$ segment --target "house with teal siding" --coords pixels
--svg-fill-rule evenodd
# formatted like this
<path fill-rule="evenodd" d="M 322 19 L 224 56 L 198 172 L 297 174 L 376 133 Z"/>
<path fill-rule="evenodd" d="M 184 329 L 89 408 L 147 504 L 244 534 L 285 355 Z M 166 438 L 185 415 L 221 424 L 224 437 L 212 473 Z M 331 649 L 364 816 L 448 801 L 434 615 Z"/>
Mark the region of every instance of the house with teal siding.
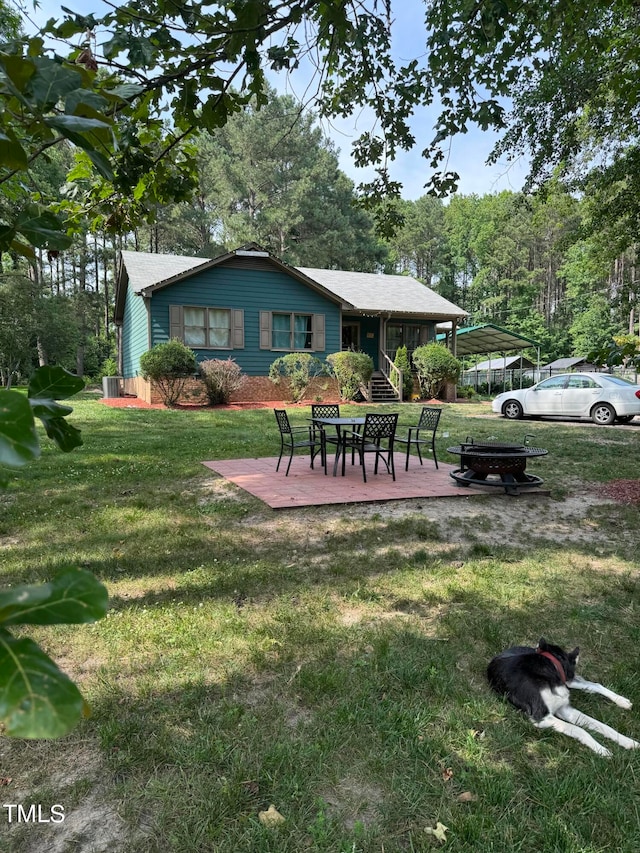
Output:
<path fill-rule="evenodd" d="M 119 364 L 125 392 L 152 402 L 153 390 L 140 374 L 141 355 L 157 344 L 177 337 L 194 350 L 197 360 L 233 358 L 249 379 L 240 393 L 245 400 L 267 400 L 279 398 L 282 392 L 268 379 L 269 367 L 276 358 L 291 352 L 308 352 L 323 361 L 327 355 L 349 348 L 370 354 L 377 372 L 373 388 L 398 400 L 402 384 L 392 363 L 398 346 L 406 345 L 409 351 L 436 338 L 436 324 L 443 322 L 457 323 L 466 313 L 411 277 L 292 267 L 253 243 L 212 259 L 124 251 L 120 254 L 116 279 L 115 319 L 119 334 Z"/>

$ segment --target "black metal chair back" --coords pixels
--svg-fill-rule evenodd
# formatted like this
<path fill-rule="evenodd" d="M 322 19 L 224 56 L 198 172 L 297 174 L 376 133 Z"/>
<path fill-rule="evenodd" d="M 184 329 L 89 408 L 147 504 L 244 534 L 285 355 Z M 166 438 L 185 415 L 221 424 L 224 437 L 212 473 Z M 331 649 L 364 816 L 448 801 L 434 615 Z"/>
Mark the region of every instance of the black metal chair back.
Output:
<path fill-rule="evenodd" d="M 322 451 L 322 458 L 326 473 L 326 447 L 327 443 L 336 446 L 340 443 L 339 432 L 337 428 L 333 431 L 328 431 L 332 428 L 328 425 L 313 423 L 318 428 L 320 437 L 323 444 Z M 340 409 L 339 404 L 311 404 L 311 418 L 340 418 Z"/>
<path fill-rule="evenodd" d="M 362 436 L 365 442 L 374 441 L 378 442 L 382 439 L 388 439 L 393 440 L 397 428 L 398 414 L 389 414 L 367 413 L 365 416 L 365 423 L 362 430 Z"/>
<path fill-rule="evenodd" d="M 351 433 L 351 437 L 345 444 L 358 452 L 362 469 L 364 483 L 366 479 L 365 458 L 366 453 L 375 453 L 374 473 L 377 474 L 379 460 L 382 459 L 395 482 L 394 449 L 394 441 L 398 418 L 398 413 L 386 414 L 366 413 L 365 422 L 360 433 Z"/>
<path fill-rule="evenodd" d="M 338 404 L 311 404 L 311 417 L 326 418 L 340 417 L 340 408 Z"/>
<path fill-rule="evenodd" d="M 440 408 L 428 407 L 423 407 L 421 413 L 417 426 L 408 427 L 408 433 L 406 438 L 397 438 L 396 441 L 401 444 L 406 444 L 406 449 L 405 470 L 408 470 L 411 446 L 415 445 L 421 466 L 423 462 L 421 451 L 421 446 L 428 445 L 433 454 L 436 470 L 438 465 L 435 442 L 435 437 L 442 411 Z"/>
<path fill-rule="evenodd" d="M 428 430 L 434 432 L 434 434 L 437 429 L 442 412 L 441 408 L 423 407 L 418 424 L 418 430 Z"/>
<path fill-rule="evenodd" d="M 310 466 L 313 470 L 315 454 L 322 452 L 322 460 L 326 470 L 326 464 L 323 450 L 324 445 L 320 438 L 316 436 L 315 430 L 310 426 L 291 426 L 286 410 L 273 409 L 280 433 L 280 452 L 276 468 L 278 472 L 284 450 L 288 450 L 290 455 L 285 476 L 288 476 L 294 451 L 299 448 L 308 449 L 310 454 Z"/>
<path fill-rule="evenodd" d="M 274 412 L 277 422 L 280 433 L 286 435 L 290 435 L 292 431 L 291 427 L 286 410 L 282 410 L 274 409 Z"/>

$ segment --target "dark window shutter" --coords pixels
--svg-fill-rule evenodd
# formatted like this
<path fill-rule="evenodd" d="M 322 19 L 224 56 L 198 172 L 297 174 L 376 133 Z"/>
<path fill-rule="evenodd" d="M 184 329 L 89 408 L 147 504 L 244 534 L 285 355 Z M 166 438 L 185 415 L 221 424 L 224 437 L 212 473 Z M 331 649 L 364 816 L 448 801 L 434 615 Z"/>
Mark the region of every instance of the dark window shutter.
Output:
<path fill-rule="evenodd" d="M 233 309 L 232 312 L 231 347 L 235 349 L 240 349 L 244 348 L 244 310 L 240 309 Z"/>
<path fill-rule="evenodd" d="M 183 314 L 183 308 L 179 305 L 171 305 L 169 310 L 170 316 L 170 326 L 169 335 L 170 339 L 176 338 L 183 341 L 184 339 Z"/>
<path fill-rule="evenodd" d="M 260 349 L 271 349 L 271 312 L 267 311 L 260 311 Z"/>
<path fill-rule="evenodd" d="M 312 351 L 325 351 L 325 314 L 314 314 L 312 317 Z"/>

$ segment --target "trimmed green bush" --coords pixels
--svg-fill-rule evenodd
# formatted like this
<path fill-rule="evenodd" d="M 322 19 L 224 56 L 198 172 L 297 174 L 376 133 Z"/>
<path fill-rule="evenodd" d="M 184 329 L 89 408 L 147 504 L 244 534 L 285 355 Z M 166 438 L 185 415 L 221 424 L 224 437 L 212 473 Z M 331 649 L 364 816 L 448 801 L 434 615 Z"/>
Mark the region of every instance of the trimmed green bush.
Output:
<path fill-rule="evenodd" d="M 362 352 L 343 351 L 327 355 L 327 362 L 332 373 L 336 378 L 339 384 L 341 399 L 346 400 L 354 400 L 363 387 L 366 387 L 370 381 L 374 368 L 373 360 L 370 356 Z"/>
<path fill-rule="evenodd" d="M 195 374 L 197 368 L 195 355 L 191 349 L 178 339 L 173 339 L 165 343 L 158 344 L 141 356 L 140 364 L 143 377 L 155 383 L 166 406 L 171 406 L 177 403 L 184 389 L 187 379 Z"/>
<path fill-rule="evenodd" d="M 413 362 L 417 372 L 422 394 L 428 398 L 439 398 L 443 393 L 447 382 L 457 382 L 462 368 L 461 363 L 450 351 L 446 346 L 436 343 L 431 343 L 414 349 Z"/>
<path fill-rule="evenodd" d="M 292 397 L 295 402 L 301 401 L 304 397 L 312 379 L 316 376 L 326 374 L 326 367 L 321 360 L 307 353 L 290 353 L 275 360 L 270 366 L 269 377 L 274 384 L 278 384 L 283 378 L 288 379 Z"/>
<path fill-rule="evenodd" d="M 403 399 L 410 401 L 413 393 L 413 386 L 414 386 L 412 370 L 406 346 L 403 345 L 397 349 L 394 361 L 395 366 L 402 371 L 403 379 Z"/>

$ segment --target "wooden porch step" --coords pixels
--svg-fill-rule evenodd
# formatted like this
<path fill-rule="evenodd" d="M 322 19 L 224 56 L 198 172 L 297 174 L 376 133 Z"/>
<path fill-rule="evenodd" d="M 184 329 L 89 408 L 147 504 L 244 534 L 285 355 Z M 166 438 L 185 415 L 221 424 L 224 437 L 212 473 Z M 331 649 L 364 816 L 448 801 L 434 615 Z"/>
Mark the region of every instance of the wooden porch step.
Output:
<path fill-rule="evenodd" d="M 371 402 L 381 403 L 386 402 L 399 402 L 398 396 L 391 385 L 388 380 L 382 372 L 377 371 L 371 376 L 370 388 Z"/>

